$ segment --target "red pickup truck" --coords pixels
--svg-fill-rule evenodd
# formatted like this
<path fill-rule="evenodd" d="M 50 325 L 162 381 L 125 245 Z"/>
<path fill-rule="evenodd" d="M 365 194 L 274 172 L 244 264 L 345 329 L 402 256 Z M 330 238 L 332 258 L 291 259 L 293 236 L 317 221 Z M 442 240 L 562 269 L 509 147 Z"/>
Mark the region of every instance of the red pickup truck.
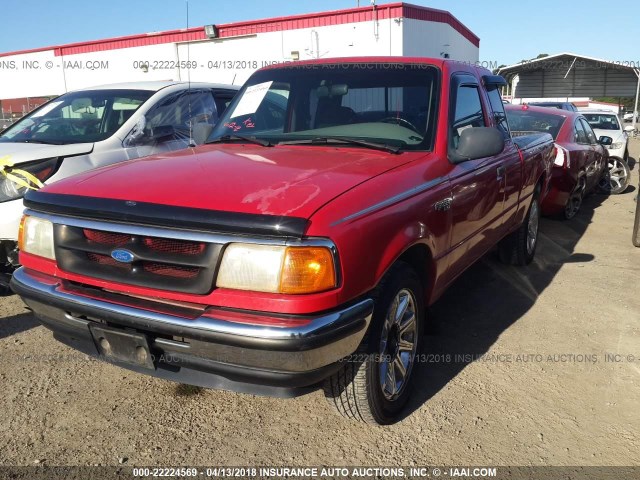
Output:
<path fill-rule="evenodd" d="M 531 261 L 536 250 L 541 197 L 547 192 L 552 163 L 553 141 L 547 133 L 511 139 L 499 91 L 505 80 L 482 69 L 449 60 L 417 58 L 361 58 L 302 62 L 259 70 L 249 79 L 208 138 L 208 144 L 190 150 L 126 162 L 68 178 L 27 194 L 20 236 L 20 268 L 13 277 L 12 286 L 61 342 L 129 369 L 184 383 L 267 395 L 292 396 L 321 385 L 334 408 L 346 417 L 383 424 L 395 421 L 410 395 L 410 385 L 425 331 L 426 310 L 463 271 L 497 244 L 501 260 L 523 266 Z"/>

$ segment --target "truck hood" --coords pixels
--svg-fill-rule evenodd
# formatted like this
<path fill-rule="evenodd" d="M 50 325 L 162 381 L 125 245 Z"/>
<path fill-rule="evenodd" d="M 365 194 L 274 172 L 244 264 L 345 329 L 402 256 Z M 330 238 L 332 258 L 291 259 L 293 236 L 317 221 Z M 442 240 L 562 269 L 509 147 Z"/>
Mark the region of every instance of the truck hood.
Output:
<path fill-rule="evenodd" d="M 21 163 L 50 158 L 74 156 L 90 153 L 93 149 L 94 143 L 69 144 L 65 145 L 53 145 L 33 143 L 17 143 L 7 142 L 9 143 L 0 142 L 0 157 L 9 156 L 11 161 L 16 165 Z"/>
<path fill-rule="evenodd" d="M 232 212 L 309 218 L 318 209 L 337 196 L 365 181 L 424 155 L 417 153 L 392 154 L 387 152 L 344 147 L 292 146 L 263 147 L 250 145 L 209 145 L 194 149 L 129 161 L 84 173 L 46 186 L 42 191 L 48 193 L 66 194 Z"/>

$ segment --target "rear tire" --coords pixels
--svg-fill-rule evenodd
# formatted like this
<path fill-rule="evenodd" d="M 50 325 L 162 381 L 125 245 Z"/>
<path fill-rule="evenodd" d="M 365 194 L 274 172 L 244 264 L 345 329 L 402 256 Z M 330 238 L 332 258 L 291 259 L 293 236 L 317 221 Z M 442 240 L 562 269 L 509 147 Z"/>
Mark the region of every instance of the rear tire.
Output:
<path fill-rule="evenodd" d="M 325 381 L 323 388 L 325 396 L 333 410 L 341 416 L 366 423 L 386 425 L 395 422 L 408 400 L 411 392 L 416 360 L 422 341 L 424 318 L 424 289 L 416 272 L 406 263 L 398 262 L 387 273 L 376 291 L 374 309 L 368 333 L 360 349 L 340 370 Z"/>
<path fill-rule="evenodd" d="M 524 266 L 530 264 L 535 256 L 535 252 L 537 247 L 539 232 L 539 222 L 541 213 L 539 204 L 540 188 L 538 187 L 534 193 L 529 210 L 523 222 L 517 230 L 506 237 L 498 244 L 498 255 L 501 261 L 506 264 Z"/>
<path fill-rule="evenodd" d="M 586 192 L 586 180 L 584 176 L 581 176 L 578 181 L 572 192 L 571 192 L 564 209 L 563 213 L 563 217 L 565 220 L 569 220 L 575 217 L 579 211 L 583 202 L 584 197 Z"/>

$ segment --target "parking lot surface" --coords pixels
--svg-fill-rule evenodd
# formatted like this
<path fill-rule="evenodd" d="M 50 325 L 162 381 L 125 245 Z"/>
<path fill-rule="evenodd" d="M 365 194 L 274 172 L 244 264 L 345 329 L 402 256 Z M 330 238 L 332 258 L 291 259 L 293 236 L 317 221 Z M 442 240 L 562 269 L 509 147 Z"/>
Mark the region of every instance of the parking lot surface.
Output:
<path fill-rule="evenodd" d="M 428 313 L 437 324 L 419 368 L 417 391 L 403 421 L 388 427 L 365 426 L 333 417 L 320 391 L 288 401 L 193 388 L 137 374 L 87 358 L 55 341 L 15 296 L 0 298 L 0 413 L 0 465 L 291 465 L 640 465 L 640 267 L 640 250 L 631 244 L 639 168 L 634 165 L 632 186 L 625 194 L 615 196 L 591 195 L 576 218 L 569 223 L 545 218 L 541 226 L 542 237 L 535 263 L 525 268 L 503 266 L 490 253 L 463 275 Z M 640 139 L 631 141 L 631 164 L 640 157 Z"/>

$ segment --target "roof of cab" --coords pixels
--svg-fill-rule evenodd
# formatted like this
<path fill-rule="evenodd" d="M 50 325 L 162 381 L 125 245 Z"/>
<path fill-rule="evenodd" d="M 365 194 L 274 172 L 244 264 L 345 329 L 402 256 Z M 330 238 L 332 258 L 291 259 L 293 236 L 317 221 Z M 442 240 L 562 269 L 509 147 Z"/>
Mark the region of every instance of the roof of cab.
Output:
<path fill-rule="evenodd" d="M 276 63 L 265 66 L 259 70 L 267 70 L 285 67 L 292 68 L 316 65 L 355 64 L 401 64 L 408 65 L 412 64 L 433 66 L 442 69 L 446 64 L 450 70 L 454 67 L 469 67 L 476 70 L 481 76 L 492 75 L 491 71 L 473 62 L 435 57 L 414 57 L 392 56 L 366 56 L 364 57 L 343 57 L 327 58 L 304 60 L 282 63 Z M 367 69 L 363 67 L 363 70 Z"/>
<path fill-rule="evenodd" d="M 75 91 L 115 90 L 139 90 L 154 91 L 156 92 L 167 87 L 181 85 L 189 85 L 189 82 L 181 81 L 147 81 L 143 82 L 131 82 L 111 84 L 102 85 L 89 87 L 77 90 Z M 239 90 L 240 86 L 235 85 L 200 82 L 191 82 L 190 84 L 191 88 L 217 88 Z"/>
<path fill-rule="evenodd" d="M 365 64 L 370 63 L 397 64 L 428 64 L 441 67 L 446 62 L 453 62 L 450 60 L 446 60 L 442 58 L 416 57 L 388 56 L 365 56 L 363 57 L 342 57 L 314 59 L 283 63 L 275 63 L 262 68 L 267 69 L 281 67 L 292 67 L 312 65 L 348 64 Z"/>

